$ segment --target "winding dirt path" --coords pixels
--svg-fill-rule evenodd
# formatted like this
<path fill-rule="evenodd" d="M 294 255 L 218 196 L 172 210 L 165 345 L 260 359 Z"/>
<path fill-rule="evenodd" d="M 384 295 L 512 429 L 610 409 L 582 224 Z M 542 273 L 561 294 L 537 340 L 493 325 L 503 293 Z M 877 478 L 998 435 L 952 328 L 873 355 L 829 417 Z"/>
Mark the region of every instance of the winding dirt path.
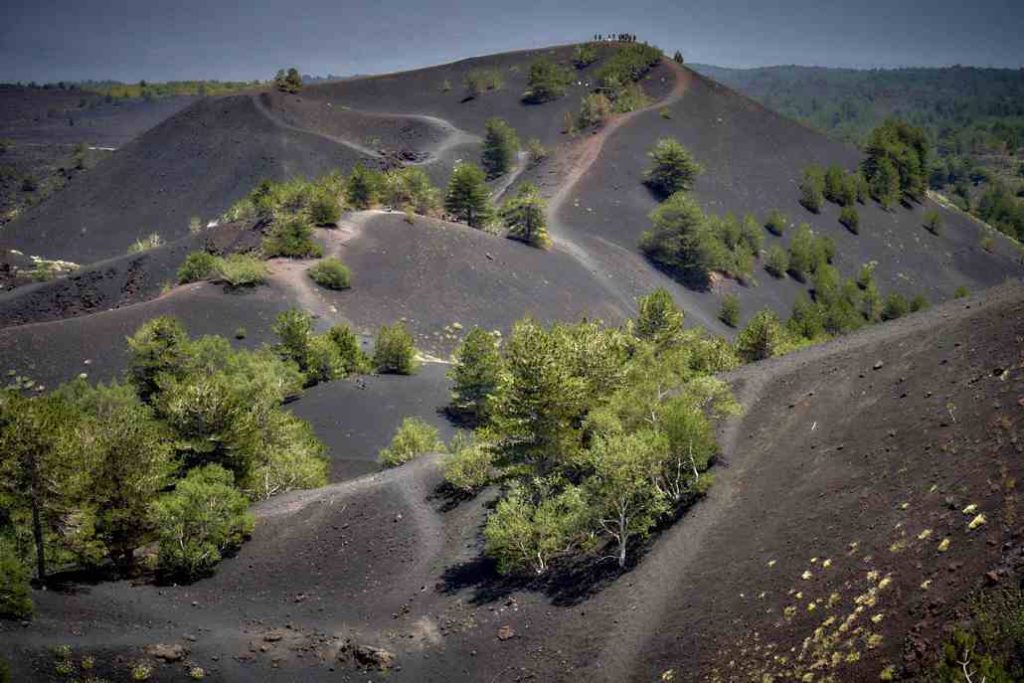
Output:
<path fill-rule="evenodd" d="M 437 161 L 451 149 L 459 146 L 478 143 L 482 141 L 480 137 L 459 128 L 447 120 L 427 115 L 409 114 L 387 114 L 358 112 L 363 114 L 385 118 L 399 118 L 423 121 L 441 128 L 447 135 L 444 141 L 429 149 L 427 158 L 418 161 L 404 162 L 407 166 L 426 165 Z M 268 109 L 261 99 L 259 94 L 250 96 L 254 105 L 259 112 L 276 125 L 296 132 L 314 135 L 374 159 L 384 159 L 388 157 L 380 151 L 370 148 L 355 142 L 319 131 L 306 128 L 285 122 Z"/>
<path fill-rule="evenodd" d="M 276 258 L 268 260 L 269 280 L 285 291 L 303 309 L 330 324 L 342 324 L 357 328 L 325 295 L 329 290 L 322 289 L 310 279 L 306 271 L 320 259 L 301 259 Z M 323 257 L 340 258 L 343 246 L 349 241 L 361 234 L 369 220 L 378 215 L 387 215 L 391 212 L 379 209 L 371 209 L 345 213 L 334 228 L 317 228 L 316 235 L 325 246 Z M 451 361 L 417 350 L 417 359 L 423 363 L 450 365 Z M 365 338 L 370 338 L 369 334 L 359 333 Z"/>
<path fill-rule="evenodd" d="M 607 140 L 620 128 L 640 115 L 677 102 L 685 93 L 693 77 L 691 73 L 667 58 L 664 62 L 675 75 L 675 83 L 667 96 L 641 109 L 612 117 L 595 133 L 581 137 L 566 147 L 555 162 L 556 174 L 564 179 L 548 198 L 548 218 L 550 233 L 555 244 L 562 248 L 583 264 L 596 278 L 608 293 L 622 305 L 624 313 L 631 314 L 635 312 L 636 305 L 633 297 L 622 289 L 602 266 L 599 258 L 578 241 L 572 239 L 559 221 L 558 216 L 572 192 L 598 159 Z"/>

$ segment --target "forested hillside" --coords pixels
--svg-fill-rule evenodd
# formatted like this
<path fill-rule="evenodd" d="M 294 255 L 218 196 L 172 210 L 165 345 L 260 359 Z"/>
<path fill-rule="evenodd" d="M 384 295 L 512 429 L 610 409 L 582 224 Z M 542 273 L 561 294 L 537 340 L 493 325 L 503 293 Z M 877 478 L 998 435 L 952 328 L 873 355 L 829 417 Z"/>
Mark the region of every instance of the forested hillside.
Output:
<path fill-rule="evenodd" d="M 727 85 L 774 110 L 839 140 L 863 147 L 873 129 L 888 118 L 897 117 L 923 130 L 930 145 L 929 186 L 946 194 L 957 207 L 974 214 L 1010 235 L 1024 235 L 1024 99 L 1024 70 L 965 67 L 862 70 L 798 66 L 779 66 L 748 69 L 734 69 L 705 65 L 692 65 L 696 70 Z"/>

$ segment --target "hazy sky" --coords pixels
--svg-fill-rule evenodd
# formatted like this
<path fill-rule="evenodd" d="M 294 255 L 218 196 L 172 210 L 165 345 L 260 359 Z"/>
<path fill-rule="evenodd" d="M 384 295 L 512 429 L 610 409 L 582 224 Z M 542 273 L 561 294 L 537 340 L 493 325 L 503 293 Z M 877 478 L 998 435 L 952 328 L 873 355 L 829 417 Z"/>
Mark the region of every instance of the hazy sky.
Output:
<path fill-rule="evenodd" d="M 463 3 L 446 0 L 382 0 L 357 3 L 346 0 L 174 0 L 6 0 L 0 24 L 0 81 L 45 81 L 111 78 L 125 81 L 209 78 L 244 80 L 270 78 L 278 67 L 295 65 L 305 74 L 348 74 L 392 71 L 506 50 L 580 41 L 597 32 L 629 31 L 669 51 L 680 49 L 689 61 L 731 66 L 790 64 L 861 67 L 877 67 L 962 64 L 1018 68 L 1024 64 L 1024 0 L 977 0 L 967 3 L 944 0 L 589 0 L 479 0 Z"/>

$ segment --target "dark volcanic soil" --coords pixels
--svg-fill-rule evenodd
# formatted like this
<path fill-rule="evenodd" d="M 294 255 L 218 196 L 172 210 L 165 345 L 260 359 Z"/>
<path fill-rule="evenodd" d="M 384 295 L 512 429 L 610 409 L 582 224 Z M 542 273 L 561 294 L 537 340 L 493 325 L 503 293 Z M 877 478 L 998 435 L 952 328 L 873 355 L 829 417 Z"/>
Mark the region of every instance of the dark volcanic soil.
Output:
<path fill-rule="evenodd" d="M 547 252 L 460 225 L 418 217 L 409 225 L 401 214 L 380 212 L 371 215 L 355 236 L 344 242 L 338 253 L 353 272 L 353 289 L 339 294 L 318 290 L 319 295 L 336 306 L 341 315 L 361 328 L 370 329 L 403 318 L 413 330 L 421 347 L 446 356 L 460 337 L 474 325 L 507 333 L 513 322 L 529 314 L 540 321 L 575 320 L 585 317 L 617 323 L 629 313 L 617 302 L 606 299 L 593 276 L 567 253 L 557 249 Z"/>
<path fill-rule="evenodd" d="M 729 680 L 771 673 L 787 678 L 767 653 L 796 647 L 831 615 L 842 621 L 855 610 L 857 596 L 868 608 L 853 620 L 880 640 L 859 631 L 854 646 L 861 659 L 834 670 L 839 680 L 876 680 L 885 665 L 918 667 L 918 656 L 932 656 L 950 613 L 999 561 L 1004 548 L 1022 544 L 1014 482 L 1024 474 L 1020 437 L 1024 416 L 1024 288 L 1015 285 L 878 326 L 841 340 L 738 370 L 729 376 L 746 411 L 722 432 L 723 453 L 710 496 L 654 541 L 639 566 L 593 593 L 527 591 L 495 580 L 489 564 L 477 562 L 483 499 L 453 506 L 433 493 L 439 480 L 435 460 L 425 458 L 397 469 L 316 490 L 285 495 L 261 505 L 255 538 L 211 578 L 189 587 L 157 587 L 120 582 L 77 587 L 71 594 L 37 593 L 41 617 L 27 627 L 4 624 L 3 641 L 21 675 L 48 680 L 27 668 L 35 660 L 45 672 L 54 666 L 45 646 L 67 642 L 79 656 L 95 652 L 103 672 L 139 657 L 147 643 L 182 643 L 215 680 L 376 680 L 337 654 L 345 640 L 391 649 L 399 665 L 386 680 L 653 680 L 671 669 L 675 680 L 706 680 L 715 670 Z M 181 664 L 158 666 L 159 680 L 184 680 Z M 904 658 L 904 643 L 912 631 L 920 654 Z M 987 522 L 969 531 L 971 503 Z"/>
<path fill-rule="evenodd" d="M 783 210 L 792 225 L 781 240 L 764 231 L 766 249 L 781 241 L 787 245 L 798 224 L 808 222 L 816 233 L 831 236 L 837 244 L 837 268 L 844 277 L 855 275 L 862 264 L 877 260 L 875 277 L 883 294 L 897 290 L 909 298 L 921 292 L 932 302 L 947 300 L 961 284 L 973 291 L 1022 276 L 1021 252 L 1003 236 L 995 236 L 995 255 L 982 250 L 981 237 L 991 233 L 960 213 L 943 209 L 928 199 L 923 206 L 899 207 L 888 213 L 873 202 L 857 206 L 861 219 L 860 235 L 853 235 L 838 223 L 838 207 L 828 202 L 818 216 L 800 207 L 798 185 L 803 167 L 813 163 L 855 169 L 861 153 L 786 119 L 716 83 L 685 69 L 682 74 L 687 83 L 682 97 L 668 106 L 666 119 L 658 106 L 635 116 L 611 134 L 594 164 L 567 197 L 556 217 L 558 230 L 614 279 L 626 297 L 635 297 L 660 284 L 673 290 L 680 304 L 704 326 L 726 332 L 715 320 L 724 292 L 735 292 L 741 297 L 743 322 L 766 305 L 787 316 L 797 293 L 808 288 L 788 277 L 778 281 L 765 272 L 760 261 L 755 271 L 756 285 L 748 288 L 728 280 L 711 292 L 696 292 L 671 284 L 666 277 L 636 262 L 642 260 L 637 247 L 641 233 L 651 227 L 647 215 L 657 204 L 657 199 L 641 182 L 650 161 L 646 154 L 661 137 L 673 136 L 685 145 L 704 168 L 693 192 L 708 212 L 723 215 L 729 211 L 739 217 L 750 211 L 762 220 L 773 207 Z M 931 235 L 923 226 L 923 212 L 938 207 L 945 224 L 940 236 Z M 561 183 L 562 170 L 553 164 L 536 170 L 537 180 L 546 185 Z"/>

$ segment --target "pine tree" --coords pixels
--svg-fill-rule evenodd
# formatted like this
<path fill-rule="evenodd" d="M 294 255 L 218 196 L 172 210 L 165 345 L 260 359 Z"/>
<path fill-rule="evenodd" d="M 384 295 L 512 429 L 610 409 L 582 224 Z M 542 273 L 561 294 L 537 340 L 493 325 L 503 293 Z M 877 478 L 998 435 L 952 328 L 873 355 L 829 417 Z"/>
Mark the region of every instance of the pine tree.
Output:
<path fill-rule="evenodd" d="M 490 118 L 486 124 L 486 134 L 483 142 L 482 155 L 482 165 L 487 173 L 488 178 L 492 179 L 507 173 L 513 168 L 520 145 L 518 138 L 515 132 L 507 122 L 499 118 Z"/>
<path fill-rule="evenodd" d="M 783 341 L 784 331 L 775 313 L 769 309 L 763 309 L 757 313 L 740 334 L 736 343 L 738 355 L 746 362 L 751 362 L 766 359 L 775 355 Z"/>
<path fill-rule="evenodd" d="M 497 388 L 502 362 L 494 335 L 476 326 L 465 338 L 454 353 L 455 363 L 448 375 L 453 383 L 450 406 L 453 413 L 465 416 L 475 422 L 480 422 L 488 416 L 490 399 Z"/>
<path fill-rule="evenodd" d="M 657 142 L 656 146 L 648 155 L 652 160 L 652 165 L 645 175 L 645 181 L 654 191 L 663 196 L 668 196 L 680 190 L 692 190 L 697 177 L 702 171 L 701 167 L 693 158 L 689 151 L 673 138 L 663 138 Z"/>
<path fill-rule="evenodd" d="M 550 247 L 551 241 L 547 232 L 545 209 L 546 205 L 535 186 L 529 183 L 524 183 L 513 198 L 507 201 L 500 211 L 501 218 L 508 230 L 508 237 L 544 249 Z"/>
<path fill-rule="evenodd" d="M 359 162 L 354 168 L 346 184 L 346 198 L 348 203 L 356 209 L 364 210 L 369 208 L 378 202 L 381 188 L 379 173 L 367 169 Z"/>
<path fill-rule="evenodd" d="M 484 228 L 494 217 L 484 173 L 479 167 L 469 163 L 460 163 L 454 168 L 447 188 L 444 206 L 446 211 L 453 216 L 456 220 L 477 228 Z"/>

